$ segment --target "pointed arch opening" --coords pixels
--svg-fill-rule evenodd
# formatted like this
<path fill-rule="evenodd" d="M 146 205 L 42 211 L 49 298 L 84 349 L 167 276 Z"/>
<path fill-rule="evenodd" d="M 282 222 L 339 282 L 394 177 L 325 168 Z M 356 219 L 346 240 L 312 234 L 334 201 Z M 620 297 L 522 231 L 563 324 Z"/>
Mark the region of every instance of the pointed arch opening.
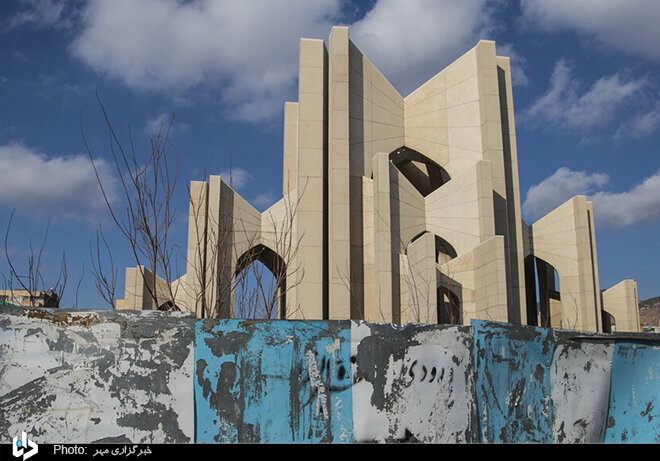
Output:
<path fill-rule="evenodd" d="M 462 311 L 459 297 L 447 287 L 441 286 L 437 288 L 437 324 L 449 324 L 454 325 L 462 323 Z"/>
<path fill-rule="evenodd" d="M 389 158 L 392 163 L 408 180 L 422 196 L 426 196 L 436 190 L 451 179 L 449 175 L 445 169 L 437 163 L 418 151 L 403 146 L 390 153 Z"/>
<path fill-rule="evenodd" d="M 457 253 L 453 246 L 447 242 L 447 241 L 436 235 L 435 238 L 436 260 L 437 264 L 441 265 L 457 257 Z"/>
<path fill-rule="evenodd" d="M 415 273 L 411 273 L 409 283 L 412 288 L 422 287 L 421 293 L 427 293 L 431 287 L 430 296 L 435 296 L 434 308 L 438 324 L 461 324 L 463 320 L 461 296 L 462 292 L 461 284 L 452 278 L 451 269 L 446 264 L 458 256 L 454 247 L 446 240 L 432 232 L 424 231 L 414 236 L 406 247 L 406 254 L 409 255 L 408 250 L 413 243 L 424 236 L 433 236 L 434 252 L 430 252 L 429 247 L 424 254 L 428 258 L 434 257 L 433 279 L 436 284 L 429 286 L 429 281 L 424 279 L 429 273 L 422 271 Z M 425 304 L 418 296 L 418 302 L 417 311 L 423 313 Z M 422 298 L 427 299 L 425 294 Z"/>
<path fill-rule="evenodd" d="M 527 307 L 527 321 L 528 325 L 538 326 L 547 328 L 556 327 L 561 327 L 562 313 L 561 297 L 559 281 L 560 279 L 559 274 L 556 269 L 552 265 L 541 259 L 532 255 L 525 257 L 525 276 Z"/>
<path fill-rule="evenodd" d="M 453 246 L 448 242 L 444 239 L 434 234 L 433 234 L 435 242 L 435 255 L 436 263 L 441 265 L 457 257 L 457 253 Z M 412 238 L 406 247 L 406 253 L 410 244 L 414 242 L 419 239 L 423 235 L 428 233 L 428 231 L 423 231 L 418 234 Z"/>
<path fill-rule="evenodd" d="M 265 245 L 258 244 L 245 252 L 238 258 L 234 275 L 235 279 L 234 302 L 234 318 L 257 319 L 286 319 L 286 265 L 282 257 Z"/>

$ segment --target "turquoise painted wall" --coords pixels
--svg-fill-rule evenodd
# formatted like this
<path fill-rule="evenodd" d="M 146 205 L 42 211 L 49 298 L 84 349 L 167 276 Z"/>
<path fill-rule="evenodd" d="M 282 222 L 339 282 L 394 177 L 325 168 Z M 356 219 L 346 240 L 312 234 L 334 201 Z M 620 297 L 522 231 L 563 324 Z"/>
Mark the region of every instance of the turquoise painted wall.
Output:
<path fill-rule="evenodd" d="M 9 442 L 17 431 L 24 430 L 38 443 L 90 443 L 99 441 L 145 443 L 191 442 L 206 443 L 340 443 L 373 442 L 510 443 L 657 443 L 660 439 L 660 335 L 592 334 L 478 321 L 469 326 L 371 324 L 352 321 L 291 321 L 201 320 L 163 313 L 41 310 L 0 308 L 0 441 Z M 62 385 L 75 391 L 62 393 Z"/>

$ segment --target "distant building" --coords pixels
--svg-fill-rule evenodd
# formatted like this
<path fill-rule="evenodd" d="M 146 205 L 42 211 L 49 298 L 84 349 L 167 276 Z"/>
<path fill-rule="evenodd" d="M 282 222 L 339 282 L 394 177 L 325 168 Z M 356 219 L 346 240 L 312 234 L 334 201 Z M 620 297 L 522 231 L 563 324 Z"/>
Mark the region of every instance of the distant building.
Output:
<path fill-rule="evenodd" d="M 404 98 L 350 40 L 348 27 L 333 27 L 328 41 L 300 39 L 299 102 L 287 102 L 284 107 L 283 198 L 261 214 L 218 175 L 191 184 L 186 274 L 169 286 L 154 274 L 127 269 L 124 309 L 160 309 L 168 307 L 144 298 L 147 293 L 176 293 L 176 307 L 206 317 L 205 305 L 215 306 L 214 317 L 235 318 L 233 281 L 250 262 L 259 260 L 281 279 L 277 317 L 284 319 L 351 319 L 385 323 L 438 323 L 469 324 L 474 319 L 589 331 L 639 331 L 636 283 L 628 280 L 602 293 L 599 284 L 593 205 L 585 196 L 575 196 L 531 225 L 522 220 L 510 65 L 508 57 L 497 56 L 495 42 L 483 41 Z"/>
<path fill-rule="evenodd" d="M 38 307 L 59 308 L 59 300 L 58 295 L 51 290 L 45 291 L 38 291 L 30 292 L 22 289 L 20 290 L 0 290 L 0 303 L 7 305 L 11 305 L 19 307 Z"/>

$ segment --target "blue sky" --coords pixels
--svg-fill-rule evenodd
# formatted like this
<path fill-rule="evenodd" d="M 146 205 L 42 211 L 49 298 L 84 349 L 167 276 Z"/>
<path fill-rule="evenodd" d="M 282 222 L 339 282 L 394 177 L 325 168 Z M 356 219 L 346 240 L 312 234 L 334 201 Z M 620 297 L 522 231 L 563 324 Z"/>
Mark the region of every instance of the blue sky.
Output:
<path fill-rule="evenodd" d="M 30 243 L 38 248 L 50 219 L 43 269 L 45 285 L 53 282 L 64 249 L 69 276 L 62 307 L 104 307 L 90 274 L 89 247 L 98 225 L 102 225 L 119 271 L 118 297 L 123 297 L 123 269 L 136 265 L 123 240 L 110 221 L 82 142 L 81 122 L 100 171 L 119 204 L 119 190 L 111 168 L 108 138 L 95 96 L 97 90 L 115 127 L 125 142 L 129 127 L 138 149 L 145 149 L 148 137 L 170 113 L 175 115 L 170 139 L 179 153 L 181 173 L 176 201 L 179 218 L 171 231 L 176 244 L 185 249 L 188 182 L 228 171 L 231 165 L 235 189 L 262 211 L 281 197 L 283 102 L 297 100 L 297 65 L 299 37 L 327 39 L 332 25 L 349 25 L 351 38 L 404 96 L 483 39 L 496 40 L 499 54 L 512 57 L 521 197 L 524 218 L 529 224 L 575 194 L 585 194 L 594 202 L 601 289 L 628 278 L 637 280 L 640 300 L 660 295 L 660 154 L 660 3 L 656 0 L 469 0 L 376 0 L 349 2 L 341 0 L 185 0 L 4 0 L 0 5 L 0 227 L 3 239 L 11 213 L 15 208 L 8 248 L 12 261 L 24 272 Z M 9 275 L 4 256 L 0 272 Z"/>

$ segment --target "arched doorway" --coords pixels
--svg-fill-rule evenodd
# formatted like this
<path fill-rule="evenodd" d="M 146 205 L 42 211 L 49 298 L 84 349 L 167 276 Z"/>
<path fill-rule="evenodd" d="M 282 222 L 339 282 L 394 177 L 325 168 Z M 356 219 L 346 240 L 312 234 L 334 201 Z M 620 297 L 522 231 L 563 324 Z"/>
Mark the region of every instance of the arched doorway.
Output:
<path fill-rule="evenodd" d="M 236 269 L 234 275 L 235 279 L 234 300 L 234 318 L 259 319 L 286 319 L 286 265 L 283 259 L 275 252 L 264 245 L 259 244 L 246 251 L 237 261 Z"/>
<path fill-rule="evenodd" d="M 616 322 L 615 317 L 603 309 L 601 312 L 602 314 L 603 333 L 611 333 L 616 332 Z"/>
<path fill-rule="evenodd" d="M 525 274 L 527 309 L 527 321 L 528 325 L 538 326 L 548 328 L 561 326 L 561 300 L 559 280 L 559 275 L 554 266 L 539 258 L 529 254 L 525 259 Z"/>
<path fill-rule="evenodd" d="M 441 286 L 437 288 L 437 324 L 462 324 L 462 312 L 459 297 L 453 292 L 446 287 Z"/>
<path fill-rule="evenodd" d="M 434 161 L 423 154 L 407 147 L 403 146 L 390 153 L 389 158 L 392 163 L 406 178 L 417 190 L 421 195 L 426 196 L 440 187 L 451 179 L 446 170 Z"/>
<path fill-rule="evenodd" d="M 416 271 L 410 271 L 408 283 L 411 291 L 415 292 L 418 296 L 413 296 L 413 303 L 417 302 L 417 306 L 411 306 L 413 311 L 418 313 L 434 311 L 437 324 L 462 324 L 461 285 L 452 276 L 449 262 L 458 256 L 454 247 L 446 240 L 432 232 L 424 231 L 414 236 L 406 247 L 406 256 L 409 264 L 419 264 L 420 270 Z M 421 252 L 412 250 L 414 242 L 423 238 L 427 239 L 421 248 L 426 248 Z M 424 268 L 429 268 L 431 262 L 431 273 Z M 425 262 L 420 258 L 428 258 Z"/>
<path fill-rule="evenodd" d="M 437 264 L 441 265 L 457 257 L 457 253 L 453 246 L 447 242 L 447 241 L 436 235 L 435 238 L 436 260 Z"/>

